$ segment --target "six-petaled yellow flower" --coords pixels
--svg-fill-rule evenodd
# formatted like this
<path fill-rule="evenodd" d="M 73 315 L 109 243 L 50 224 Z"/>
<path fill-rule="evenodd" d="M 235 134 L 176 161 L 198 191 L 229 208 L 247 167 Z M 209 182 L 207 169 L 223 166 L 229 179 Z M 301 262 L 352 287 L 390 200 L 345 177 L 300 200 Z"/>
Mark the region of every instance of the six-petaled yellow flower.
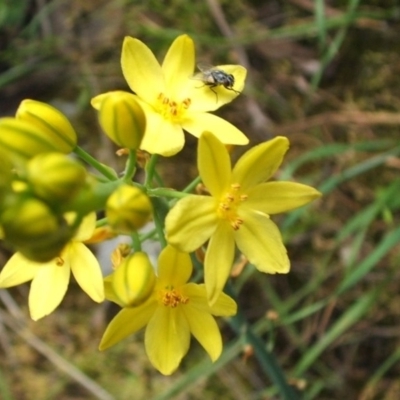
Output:
<path fill-rule="evenodd" d="M 198 155 L 198 167 L 200 175 L 211 196 L 190 195 L 180 200 L 168 214 L 166 220 L 166 232 L 169 243 L 183 251 L 192 252 L 210 239 L 205 258 L 205 282 L 211 305 L 218 298 L 228 278 L 234 258 L 235 242 L 242 253 L 261 271 L 269 273 L 287 273 L 291 266 L 277 226 L 271 220 L 269 215 L 291 210 L 302 206 L 319 197 L 320 193 L 312 187 L 292 182 L 266 182 L 277 170 L 290 143 L 286 137 L 278 137 L 254 147 L 243 155 L 232 170 L 229 155 L 224 145 L 211 133 L 205 132 L 199 140 Z"/>
<path fill-rule="evenodd" d="M 29 296 L 29 308 L 32 319 L 37 320 L 53 312 L 61 302 L 67 290 L 71 271 L 81 288 L 96 302 L 102 302 L 104 298 L 104 289 L 101 270 L 97 259 L 82 242 L 90 238 L 95 228 L 96 217 L 94 213 L 85 218 L 74 238 L 67 244 L 58 257 L 46 263 L 38 263 L 27 259 L 18 252 L 14 254 L 6 264 L 0 274 L 0 288 L 11 287 L 32 280 Z"/>
<path fill-rule="evenodd" d="M 145 348 L 151 363 L 163 374 L 168 375 L 174 372 L 189 349 L 191 333 L 196 338 L 214 362 L 220 355 L 222 350 L 222 341 L 220 332 L 213 315 L 220 316 L 228 316 L 236 314 L 236 303 L 228 296 L 222 293 L 217 297 L 213 306 L 209 306 L 204 285 L 187 282 L 192 275 L 192 263 L 189 255 L 178 251 L 171 246 L 167 246 L 159 255 L 158 272 L 154 290 L 148 300 L 136 307 L 123 308 L 108 325 L 101 342 L 99 349 L 103 350 L 109 347 L 146 326 L 145 337 Z M 114 301 L 116 297 L 111 293 L 110 299 Z"/>
<path fill-rule="evenodd" d="M 151 51 L 141 40 L 126 36 L 123 45 L 121 63 L 124 76 L 139 103 L 142 107 L 146 116 L 146 129 L 140 148 L 154 154 L 160 154 L 166 156 L 174 155 L 184 147 L 184 130 L 197 137 L 205 130 L 212 130 L 223 143 L 242 145 L 247 144 L 248 140 L 244 134 L 233 125 L 218 116 L 208 113 L 233 100 L 243 88 L 246 75 L 246 69 L 238 65 L 229 65 L 221 66 L 225 72 L 234 76 L 235 84 L 232 91 L 219 86 L 212 90 L 202 82 L 193 78 L 195 66 L 195 51 L 192 39 L 186 35 L 181 35 L 173 42 L 166 55 L 161 66 Z M 95 108 L 99 108 L 104 94 L 93 99 L 92 103 Z"/>

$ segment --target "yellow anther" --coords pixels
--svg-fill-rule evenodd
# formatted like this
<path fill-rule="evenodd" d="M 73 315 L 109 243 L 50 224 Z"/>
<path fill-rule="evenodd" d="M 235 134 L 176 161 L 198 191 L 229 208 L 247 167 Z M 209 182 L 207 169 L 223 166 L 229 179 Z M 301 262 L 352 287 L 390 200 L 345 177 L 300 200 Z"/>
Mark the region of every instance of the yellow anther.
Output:
<path fill-rule="evenodd" d="M 180 120 L 187 109 L 190 107 L 191 101 L 188 97 L 181 102 L 171 100 L 162 93 L 157 96 L 157 101 L 155 107 L 160 114 L 166 119 L 174 121 L 180 121 Z"/>
<path fill-rule="evenodd" d="M 64 265 L 64 261 L 61 257 L 57 257 L 56 260 L 56 265 L 61 267 L 62 266 Z"/>
<path fill-rule="evenodd" d="M 243 223 L 242 219 L 238 217 L 237 213 L 237 209 L 241 202 L 247 199 L 247 194 L 240 194 L 240 184 L 235 183 L 230 185 L 230 190 L 223 195 L 219 204 L 218 209 L 218 213 L 220 217 L 227 220 L 230 224 L 234 230 L 238 230 Z"/>
<path fill-rule="evenodd" d="M 175 289 L 168 289 L 166 290 L 161 292 L 161 301 L 163 305 L 168 307 L 175 308 L 181 304 L 187 304 L 189 300 L 190 299 L 186 297 L 177 292 Z"/>

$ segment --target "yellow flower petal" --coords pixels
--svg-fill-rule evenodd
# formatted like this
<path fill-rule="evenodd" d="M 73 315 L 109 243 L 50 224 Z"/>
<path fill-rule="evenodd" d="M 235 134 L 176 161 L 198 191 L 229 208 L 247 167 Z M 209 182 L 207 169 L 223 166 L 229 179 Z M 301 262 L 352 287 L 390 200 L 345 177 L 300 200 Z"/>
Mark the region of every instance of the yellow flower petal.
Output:
<path fill-rule="evenodd" d="M 243 145 L 248 144 L 249 140 L 239 129 L 227 121 L 215 115 L 206 113 L 195 113 L 188 110 L 182 122 L 182 127 L 187 131 L 196 137 L 199 137 L 205 131 L 212 132 L 222 143 L 236 145 Z"/>
<path fill-rule="evenodd" d="M 235 301 L 230 297 L 224 293 L 219 296 L 214 304 L 210 307 L 207 299 L 207 295 L 206 288 L 204 284 L 187 283 L 182 289 L 182 294 L 190 299 L 190 305 L 197 308 L 199 310 L 210 313 L 216 316 L 228 316 L 235 315 L 237 311 L 237 305 Z"/>
<path fill-rule="evenodd" d="M 198 148 L 198 169 L 203 182 L 211 194 L 211 195 L 218 199 L 229 187 L 231 180 L 231 163 L 228 152 L 223 144 L 210 132 L 204 132 L 199 139 Z"/>
<path fill-rule="evenodd" d="M 227 89 L 220 85 L 211 89 L 210 86 L 204 84 L 201 79 L 203 75 L 200 73 L 194 75 L 188 83 L 187 94 L 192 100 L 190 109 L 194 112 L 202 112 L 213 111 L 230 102 L 240 94 L 244 87 L 247 70 L 243 67 L 239 65 L 222 65 L 214 67 L 214 69 L 219 69 L 234 76 L 235 83 L 232 90 Z"/>
<path fill-rule="evenodd" d="M 213 305 L 221 294 L 230 273 L 234 257 L 235 245 L 233 231 L 232 227 L 225 221 L 221 221 L 218 226 L 209 243 L 206 254 L 204 265 L 204 277 L 210 305 Z"/>
<path fill-rule="evenodd" d="M 81 242 L 91 238 L 92 235 L 96 227 L 96 214 L 97 213 L 93 212 L 84 217 L 73 239 L 75 241 Z"/>
<path fill-rule="evenodd" d="M 168 244 L 162 251 L 159 256 L 158 265 L 158 284 L 163 287 L 166 286 L 180 287 L 188 281 L 192 273 L 192 268 L 193 270 L 191 259 L 188 253 L 181 252 Z"/>
<path fill-rule="evenodd" d="M 191 252 L 198 248 L 209 239 L 216 229 L 218 218 L 216 212 L 216 202 L 212 197 L 204 196 L 190 195 L 178 201 L 168 214 L 165 222 L 166 234 L 168 242 L 182 251 Z"/>
<path fill-rule="evenodd" d="M 215 302 L 211 307 L 211 313 L 216 316 L 231 316 L 236 314 L 237 312 L 237 305 L 235 301 L 229 296 L 222 292 Z"/>
<path fill-rule="evenodd" d="M 29 295 L 29 306 L 31 317 L 35 321 L 49 314 L 55 310 L 61 302 L 67 290 L 70 277 L 70 266 L 66 263 L 61 266 L 57 265 L 55 261 L 48 265 L 40 267 L 32 282 Z"/>
<path fill-rule="evenodd" d="M 168 375 L 172 374 L 178 367 L 182 359 L 186 354 L 189 348 L 190 342 L 190 331 L 188 323 L 182 312 L 182 307 L 173 308 L 167 307 L 158 307 L 155 313 L 149 322 L 146 329 L 145 336 L 145 344 L 146 352 L 153 366 L 163 374 Z"/>
<path fill-rule="evenodd" d="M 0 288 L 5 288 L 15 286 L 28 281 L 32 280 L 36 274 L 43 264 L 33 262 L 27 259 L 18 252 L 11 257 L 5 265 L 0 274 Z"/>
<path fill-rule="evenodd" d="M 122 50 L 121 63 L 123 74 L 130 88 L 142 99 L 152 105 L 155 101 L 160 93 L 165 93 L 165 82 L 163 73 L 160 65 L 152 52 L 144 43 L 137 39 L 130 37 L 125 37 Z"/>
<path fill-rule="evenodd" d="M 189 302 L 188 306 L 182 307 L 182 310 L 189 324 L 189 329 L 193 335 L 209 355 L 213 362 L 217 360 L 221 354 L 222 350 L 222 338 L 217 324 L 214 318 L 208 313 L 200 310 L 194 307 L 191 307 Z"/>
<path fill-rule="evenodd" d="M 124 305 L 116 295 L 113 288 L 112 282 L 113 278 L 113 274 L 110 274 L 103 279 L 105 298 L 108 300 L 117 304 L 123 309 Z"/>
<path fill-rule="evenodd" d="M 80 287 L 96 302 L 102 302 L 104 299 L 104 292 L 103 279 L 100 266 L 97 259 L 89 249 L 83 244 L 79 242 L 70 243 L 65 250 L 65 258 L 68 258 L 71 266 L 72 272 Z"/>
<path fill-rule="evenodd" d="M 146 326 L 153 314 L 157 306 L 156 302 L 152 297 L 149 300 L 137 307 L 122 309 L 112 320 L 107 327 L 99 345 L 99 350 L 104 350 L 110 347 Z"/>
<path fill-rule="evenodd" d="M 162 68 L 165 78 L 168 93 L 173 99 L 182 100 L 186 98 L 185 90 L 187 86 L 187 83 L 194 70 L 195 57 L 194 44 L 192 39 L 186 35 L 182 35 L 177 37 L 171 45 L 163 61 Z"/>
<path fill-rule="evenodd" d="M 183 148 L 185 139 L 184 138 L 184 134 L 180 125 L 172 122 L 158 113 L 150 106 L 143 102 L 140 102 L 146 116 L 146 129 L 141 143 L 140 148 L 152 154 L 159 154 L 167 157 L 175 154 Z"/>
<path fill-rule="evenodd" d="M 243 207 L 249 208 L 263 212 L 266 214 L 274 214 L 289 211 L 302 206 L 312 201 L 321 196 L 321 193 L 312 187 L 294 182 L 278 182 L 269 182 L 258 185 L 249 189 L 247 192 L 248 197 Z"/>
<path fill-rule="evenodd" d="M 282 162 L 284 154 L 285 154 L 289 147 L 289 140 L 285 137 L 277 137 L 254 147 L 245 153 L 237 162 L 233 170 L 232 177 L 233 183 L 239 183 L 241 186 L 241 190 L 245 192 L 249 188 L 267 180 L 274 174 Z"/>
<path fill-rule="evenodd" d="M 267 216 L 260 213 L 241 209 L 240 216 L 244 221 L 238 230 L 234 233 L 237 245 L 239 249 L 257 269 L 263 272 L 274 274 L 275 273 L 288 273 L 290 268 L 290 263 L 278 228 Z"/>

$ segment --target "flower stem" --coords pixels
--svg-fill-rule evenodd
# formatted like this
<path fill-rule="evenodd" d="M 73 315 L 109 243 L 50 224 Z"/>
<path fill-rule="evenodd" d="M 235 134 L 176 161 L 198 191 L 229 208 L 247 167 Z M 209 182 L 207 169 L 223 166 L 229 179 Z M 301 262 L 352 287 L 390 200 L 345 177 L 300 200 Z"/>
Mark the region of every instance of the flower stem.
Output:
<path fill-rule="evenodd" d="M 146 173 L 145 184 L 144 184 L 147 188 L 151 187 L 151 186 L 155 172 L 155 167 L 158 160 L 158 156 L 157 154 L 153 154 L 150 159 L 145 168 Z"/>
<path fill-rule="evenodd" d="M 74 149 L 74 153 L 78 156 L 88 164 L 92 166 L 94 168 L 109 180 L 114 181 L 118 180 L 118 178 L 114 170 L 113 170 L 109 167 L 99 162 L 92 156 L 80 147 L 78 146 Z"/>
<path fill-rule="evenodd" d="M 189 194 L 181 192 L 180 192 L 173 189 L 163 188 L 157 188 L 153 189 L 148 189 L 146 193 L 150 196 L 157 197 L 178 198 L 183 198 L 187 196 Z"/>
<path fill-rule="evenodd" d="M 129 155 L 124 173 L 123 180 L 125 182 L 130 182 L 134 176 L 136 172 L 136 151 L 134 150 L 130 150 Z"/>

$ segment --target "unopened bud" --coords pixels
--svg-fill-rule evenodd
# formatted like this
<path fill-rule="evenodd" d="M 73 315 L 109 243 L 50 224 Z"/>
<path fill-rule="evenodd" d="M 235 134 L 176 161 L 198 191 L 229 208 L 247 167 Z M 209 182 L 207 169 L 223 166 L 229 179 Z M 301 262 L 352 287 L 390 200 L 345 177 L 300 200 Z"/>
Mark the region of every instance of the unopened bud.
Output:
<path fill-rule="evenodd" d="M 64 219 L 53 214 L 50 208 L 43 202 L 34 198 L 28 198 L 26 199 L 19 199 L 13 204 L 6 208 L 1 215 L 1 223 L 4 234 L 4 239 L 8 242 L 25 256 L 33 261 L 44 262 L 49 261 L 59 255 L 62 249 L 71 238 L 74 232 L 70 228 Z"/>
<path fill-rule="evenodd" d="M 13 176 L 13 166 L 11 161 L 6 151 L 5 151 L 0 148 L 0 205 L 1 208 L 1 203 L 4 197 L 11 189 L 11 184 Z"/>
<path fill-rule="evenodd" d="M 57 151 L 57 149 L 51 138 L 42 130 L 32 123 L 10 117 L 0 118 L 0 148 L 6 151 L 13 160 L 14 161 L 20 161 L 24 162 L 37 154 Z"/>
<path fill-rule="evenodd" d="M 49 104 L 33 100 L 27 99 L 22 101 L 17 111 L 16 116 L 17 119 L 30 123 L 37 127 L 43 134 L 46 138 L 52 142 L 55 150 L 64 153 L 69 153 L 76 147 L 77 141 L 77 134 L 66 116 L 57 109 Z"/>
<path fill-rule="evenodd" d="M 109 138 L 119 146 L 134 150 L 139 148 L 145 130 L 146 122 L 145 115 L 140 105 L 133 94 L 122 91 L 116 91 L 103 94 L 94 99 L 93 104 L 99 103 L 99 120 L 102 128 Z"/>
<path fill-rule="evenodd" d="M 27 165 L 27 178 L 37 196 L 51 203 L 62 201 L 68 201 L 72 199 L 85 184 L 86 178 L 86 171 L 84 167 L 74 160 L 61 153 L 43 153 L 32 158 Z"/>
<path fill-rule="evenodd" d="M 106 206 L 106 215 L 110 226 L 115 230 L 121 233 L 129 233 L 142 227 L 149 221 L 152 211 L 152 205 L 148 196 L 139 189 L 133 186 L 127 185 L 123 185 L 116 189 L 112 195 L 108 198 Z"/>
<path fill-rule="evenodd" d="M 142 252 L 136 252 L 123 260 L 112 275 L 112 287 L 115 294 L 118 299 L 120 304 L 126 307 L 135 306 L 144 302 L 149 297 L 153 290 L 155 283 L 155 274 L 147 254 Z"/>

